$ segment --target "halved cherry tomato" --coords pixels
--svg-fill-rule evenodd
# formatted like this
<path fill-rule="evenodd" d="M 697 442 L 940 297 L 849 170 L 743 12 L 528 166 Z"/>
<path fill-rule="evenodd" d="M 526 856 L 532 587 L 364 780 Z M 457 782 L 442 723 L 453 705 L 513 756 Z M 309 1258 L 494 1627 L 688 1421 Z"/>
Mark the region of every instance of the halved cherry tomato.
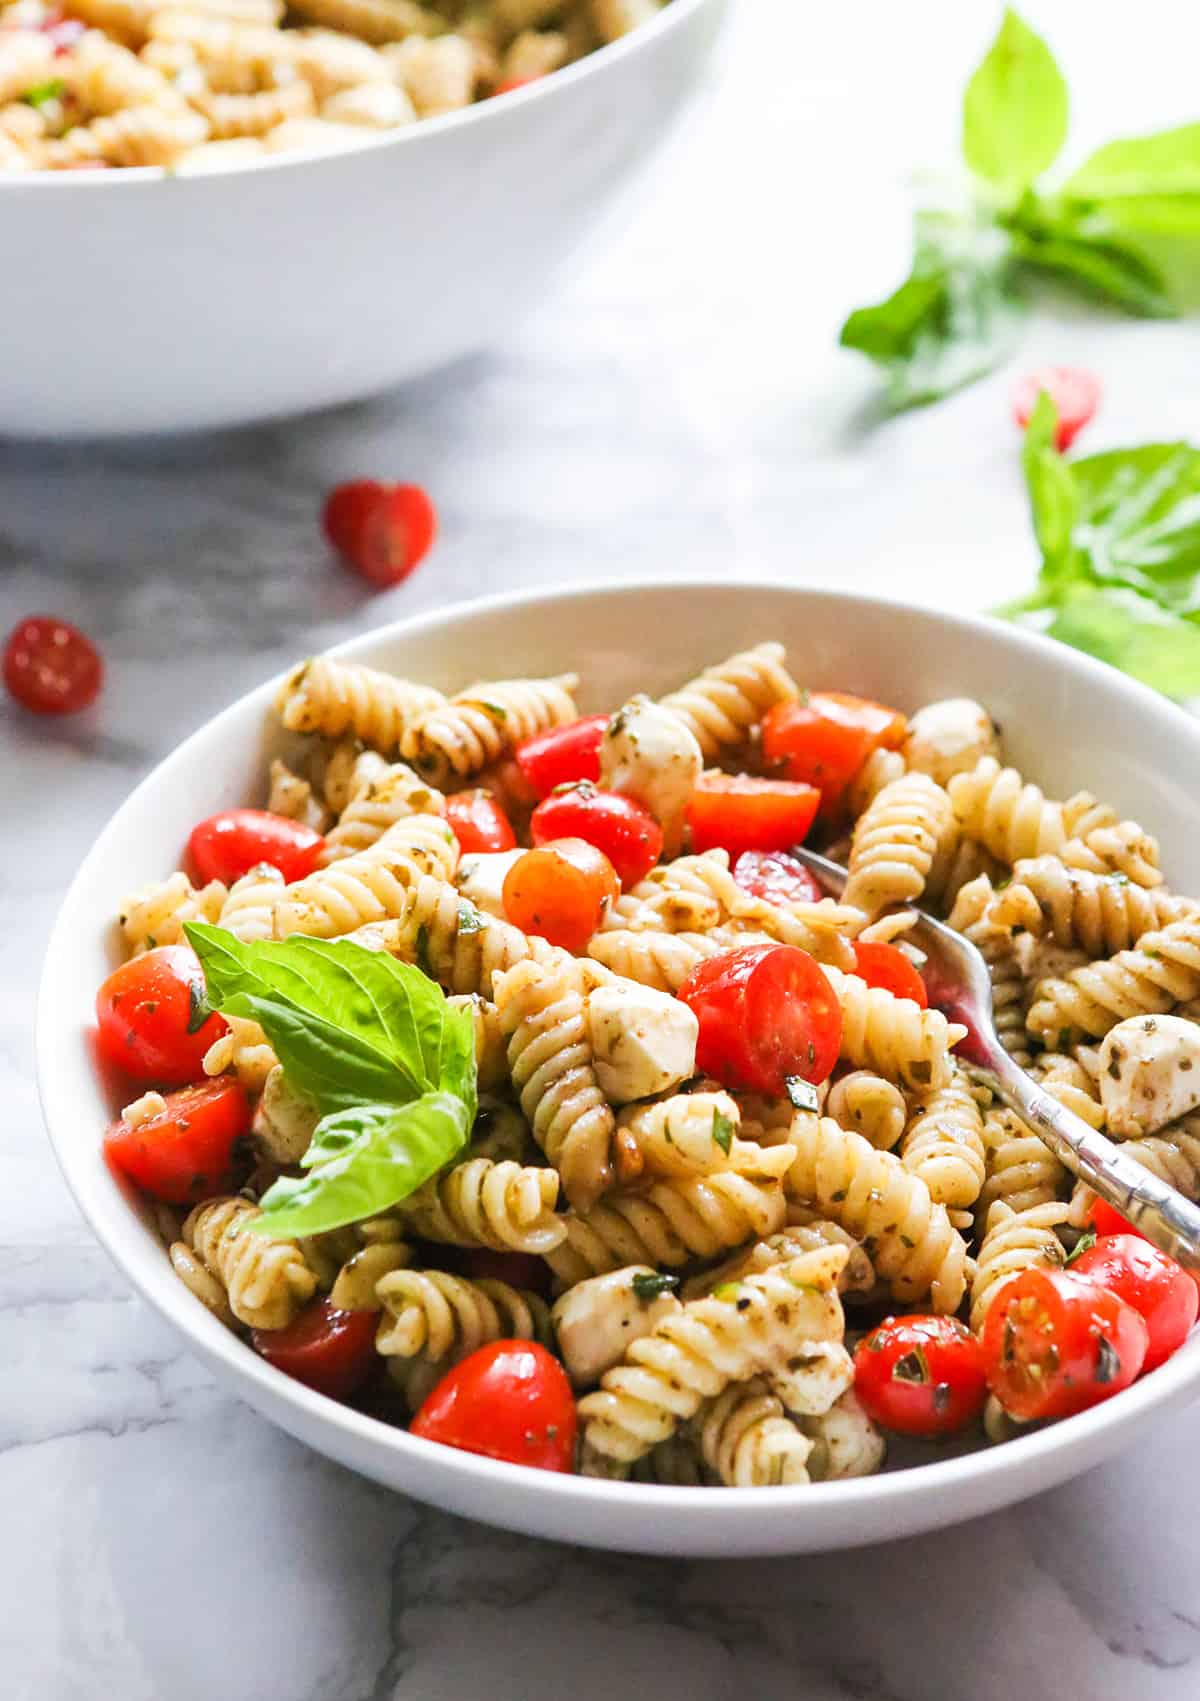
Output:
<path fill-rule="evenodd" d="M 410 1426 L 413 1434 L 470 1452 L 539 1469 L 567 1472 L 573 1470 L 577 1419 L 573 1390 L 559 1361 L 535 1341 L 503 1340 L 481 1347 L 453 1367 L 426 1399 Z"/>
<path fill-rule="evenodd" d="M 661 857 L 663 833 L 655 817 L 642 805 L 622 794 L 597 789 L 591 782 L 583 781 L 557 789 L 535 808 L 529 826 L 535 846 L 563 838 L 580 838 L 596 846 L 607 857 L 623 887 L 630 887 L 645 877 Z"/>
<path fill-rule="evenodd" d="M 328 1298 L 320 1298 L 309 1304 L 289 1326 L 278 1330 L 253 1329 L 250 1339 L 255 1350 L 279 1370 L 307 1386 L 334 1399 L 346 1400 L 366 1382 L 375 1364 L 375 1337 L 378 1312 L 370 1310 L 348 1311 L 334 1308 Z"/>
<path fill-rule="evenodd" d="M 823 896 L 820 886 L 806 867 L 785 851 L 748 850 L 740 853 L 732 869 L 736 883 L 751 896 L 758 897 L 777 905 L 817 903 Z"/>
<path fill-rule="evenodd" d="M 1117 1235 L 1131 1235 L 1138 1238 L 1147 1239 L 1140 1230 L 1112 1206 L 1102 1199 L 1096 1198 L 1088 1211 L 1087 1220 L 1097 1237 L 1101 1238 Z"/>
<path fill-rule="evenodd" d="M 599 850 L 582 839 L 569 838 L 525 852 L 507 872 L 501 893 L 507 919 L 525 932 L 546 938 L 549 942 L 576 953 L 582 951 L 600 923 L 608 906 L 619 896 L 619 885 L 610 861 Z"/>
<path fill-rule="evenodd" d="M 924 1009 L 928 1007 L 928 996 L 924 981 L 915 966 L 902 950 L 888 942 L 855 942 L 855 973 L 870 986 L 882 988 L 898 998 L 910 999 Z"/>
<path fill-rule="evenodd" d="M 164 1110 L 134 1127 L 123 1118 L 111 1125 L 104 1138 L 104 1151 L 112 1163 L 148 1194 L 171 1204 L 192 1204 L 227 1190 L 232 1185 L 235 1143 L 250 1131 L 252 1111 L 245 1091 L 234 1078 L 222 1077 L 167 1094 Z"/>
<path fill-rule="evenodd" d="M 79 712 L 94 702 L 103 682 L 103 662 L 94 644 L 75 626 L 51 616 L 32 616 L 21 621 L 11 632 L 4 648 L 2 668 L 4 682 L 11 696 L 31 714 L 58 715 Z"/>
<path fill-rule="evenodd" d="M 1100 378 L 1086 369 L 1067 366 L 1055 366 L 1040 369 L 1021 378 L 1015 387 L 1013 403 L 1016 422 L 1022 430 L 1026 428 L 1040 394 L 1045 391 L 1054 403 L 1058 417 L 1055 447 L 1064 452 L 1097 411 L 1102 392 Z"/>
<path fill-rule="evenodd" d="M 885 1428 L 913 1436 L 936 1437 L 953 1433 L 969 1425 L 981 1411 L 988 1393 L 984 1359 L 979 1341 L 962 1322 L 950 1317 L 913 1315 L 887 1318 L 860 1341 L 855 1353 L 855 1390 L 868 1415 Z"/>
<path fill-rule="evenodd" d="M 515 91 L 541 79 L 540 75 L 519 76 L 511 77 L 498 84 L 493 91 L 494 97 Z"/>
<path fill-rule="evenodd" d="M 1116 1234 L 1099 1241 L 1073 1261 L 1071 1271 L 1117 1294 L 1139 1313 L 1146 1323 L 1149 1338 L 1143 1372 L 1154 1369 L 1172 1355 L 1183 1342 L 1197 1319 L 1200 1296 L 1196 1283 L 1179 1264 L 1143 1238 L 1130 1234 Z"/>
<path fill-rule="evenodd" d="M 710 771 L 701 776 L 689 799 L 687 816 L 694 852 L 723 847 L 733 858 L 747 850 L 783 850 L 802 841 L 810 828 L 820 802 L 819 792 L 810 785 Z"/>
<path fill-rule="evenodd" d="M 369 581 L 386 588 L 407 578 L 429 550 L 436 533 L 436 511 L 427 493 L 420 486 L 360 480 L 336 487 L 326 500 L 321 519 L 328 539 L 345 561 Z"/>
<path fill-rule="evenodd" d="M 769 711 L 762 724 L 762 749 L 764 764 L 792 780 L 808 782 L 820 789 L 822 815 L 834 814 L 840 809 L 846 788 L 875 748 L 897 748 L 907 733 L 907 720 L 897 709 L 843 692 L 814 692 L 803 693 L 799 699 L 778 704 Z"/>
<path fill-rule="evenodd" d="M 581 780 L 598 781 L 600 773 L 600 746 L 610 718 L 606 715 L 592 715 L 555 728 L 527 740 L 518 746 L 515 752 L 516 761 L 538 798 L 544 798 L 559 785 Z"/>
<path fill-rule="evenodd" d="M 188 842 L 188 855 L 201 882 L 219 880 L 230 885 L 254 867 L 265 862 L 278 869 L 288 883 L 304 878 L 316 868 L 326 840 L 310 827 L 286 817 L 259 809 L 235 808 L 208 817 L 193 829 Z"/>
<path fill-rule="evenodd" d="M 96 996 L 99 1051 L 104 1060 L 137 1081 L 159 1085 L 179 1085 L 200 1078 L 205 1051 L 228 1030 L 225 1020 L 206 1006 L 204 976 L 195 953 L 187 945 L 155 948 L 129 960 L 105 979 Z"/>
<path fill-rule="evenodd" d="M 789 1076 L 814 1084 L 827 1079 L 837 1058 L 842 1034 L 842 1011 L 830 983 L 812 956 L 795 946 L 765 942 L 733 950 L 701 962 L 684 983 L 677 996 L 695 1012 L 700 1028 L 695 1059 L 698 1073 L 715 1076 L 725 1087 L 776 1096 L 784 1095 Z"/>
<path fill-rule="evenodd" d="M 446 801 L 446 817 L 463 853 L 502 852 L 516 848 L 517 838 L 509 819 L 493 794 L 484 788 L 453 794 Z"/>
<path fill-rule="evenodd" d="M 1138 1312 L 1118 1295 L 1069 1270 L 1048 1270 L 1034 1267 L 1007 1281 L 991 1301 L 981 1337 L 989 1386 L 1005 1410 L 1022 1421 L 1067 1417 L 1111 1397 L 1133 1382 L 1143 1367 L 1148 1344 L 1147 1325 Z"/>

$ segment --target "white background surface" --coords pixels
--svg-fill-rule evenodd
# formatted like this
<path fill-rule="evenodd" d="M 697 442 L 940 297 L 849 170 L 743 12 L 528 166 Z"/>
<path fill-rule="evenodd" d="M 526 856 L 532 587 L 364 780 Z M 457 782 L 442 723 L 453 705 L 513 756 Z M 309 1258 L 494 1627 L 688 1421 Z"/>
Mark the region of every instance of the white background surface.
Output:
<path fill-rule="evenodd" d="M 1075 1694 L 1097 1701 L 1182 1701 L 1200 1689 L 1200 1561 L 1193 1414 L 1160 1427 L 1111 1468 L 1010 1513 L 895 1547 L 791 1564 L 687 1565 L 596 1556 L 507 1537 L 402 1502 L 323 1463 L 217 1392 L 107 1266 L 57 1178 L 41 1129 L 31 1071 L 31 1007 L 43 940 L 61 891 L 96 830 L 138 777 L 190 728 L 285 660 L 384 619 L 510 584 L 655 573 L 786 574 L 980 608 L 1019 588 L 1035 569 L 1008 407 L 1011 370 L 931 412 L 880 423 L 869 369 L 833 345 L 841 316 L 894 284 L 907 257 L 907 172 L 951 158 L 962 82 L 997 19 L 990 4 L 744 0 L 703 99 L 586 268 L 536 307 L 524 334 L 489 357 L 382 403 L 260 432 L 110 451 L 0 448 L 0 629 L 42 608 L 77 619 L 103 643 L 111 681 L 88 722 L 47 728 L 0 708 L 0 1073 L 5 1181 L 0 1197 L 0 1498 L 9 1537 L 0 1548 L 0 1693 L 14 1701 L 192 1701 L 450 1701 L 612 1697 L 632 1687 L 660 1701 L 722 1701 L 733 1696 L 962 1701 Z M 1072 153 L 1124 130 L 1196 117 L 1196 23 L 1171 0 L 1131 8 L 1062 2 L 1028 7 L 1054 43 L 1076 95 Z M 1196 327 L 1040 317 L 1020 362 L 1082 359 L 1102 372 L 1109 393 L 1089 446 L 1200 432 Z M 314 519 L 323 490 L 361 474 L 423 481 L 438 500 L 444 531 L 436 552 L 406 588 L 371 598 L 327 559 Z M 70 383 L 47 349 L 47 382 Z"/>

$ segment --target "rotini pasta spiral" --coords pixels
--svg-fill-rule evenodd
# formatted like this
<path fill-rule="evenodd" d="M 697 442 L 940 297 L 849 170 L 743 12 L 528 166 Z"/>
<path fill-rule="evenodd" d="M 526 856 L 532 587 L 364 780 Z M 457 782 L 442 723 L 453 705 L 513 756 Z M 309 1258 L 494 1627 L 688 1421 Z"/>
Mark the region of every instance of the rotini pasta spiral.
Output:
<path fill-rule="evenodd" d="M 367 924 L 401 917 L 407 906 L 410 889 L 425 874 L 447 881 L 453 878 L 458 858 L 458 842 L 446 821 L 438 815 L 409 815 L 388 829 L 374 846 L 355 855 L 341 858 L 286 888 L 274 911 L 274 937 L 283 938 L 296 934 L 320 938 L 337 938 Z"/>
<path fill-rule="evenodd" d="M 440 787 L 455 775 L 460 779 L 477 774 L 528 738 L 576 718 L 577 712 L 571 693 L 578 685 L 577 674 L 566 674 L 542 680 L 526 679 L 487 682 L 476 685 L 429 711 L 407 729 L 401 747 L 403 756 Z"/>
<path fill-rule="evenodd" d="M 992 1301 L 1005 1281 L 1025 1270 L 1037 1266 L 1061 1267 L 1065 1262 L 1065 1249 L 1054 1230 L 1068 1220 L 1067 1207 L 1056 1200 L 1015 1211 L 1001 1200 L 990 1207 L 970 1289 L 970 1325 L 976 1333 L 981 1329 Z"/>
<path fill-rule="evenodd" d="M 1099 874 L 1120 874 L 1138 886 L 1149 888 L 1160 884 L 1163 878 L 1159 865 L 1159 848 L 1156 841 L 1135 822 L 1114 820 L 1111 824 L 1097 826 L 1083 838 L 1071 839 L 1062 849 L 1062 858 L 1068 865 Z"/>
<path fill-rule="evenodd" d="M 585 1004 L 586 981 L 583 967 L 567 958 L 551 967 L 523 961 L 494 980 L 495 1000 L 508 1041 L 509 1063 L 514 1087 L 538 1142 L 561 1175 L 566 1196 L 575 1209 L 587 1210 L 611 1184 L 614 1117 L 596 1078 Z"/>
<path fill-rule="evenodd" d="M 846 1256 L 840 1248 L 827 1248 L 744 1279 L 726 1297 L 714 1295 L 693 1301 L 661 1320 L 650 1334 L 630 1343 L 624 1361 L 603 1374 L 600 1388 L 578 1402 L 585 1445 L 594 1452 L 628 1465 L 673 1434 L 697 1413 L 705 1401 L 717 1398 L 730 1384 L 744 1382 L 757 1373 L 784 1372 L 816 1346 L 842 1341 L 843 1321 L 834 1283 Z"/>
<path fill-rule="evenodd" d="M 478 1089 L 484 1093 L 493 1092 L 508 1082 L 507 1044 L 496 1005 L 477 995 L 454 995 L 449 999 L 450 1007 L 467 1011 L 472 1018 Z"/>
<path fill-rule="evenodd" d="M 791 1160 L 786 1146 L 763 1148 L 738 1136 L 741 1111 L 728 1092 L 703 1090 L 692 1093 L 675 1093 L 653 1101 L 628 1106 L 618 1114 L 618 1127 L 630 1136 L 638 1158 L 638 1171 L 654 1176 L 704 1175 L 727 1169 L 779 1179 Z"/>
<path fill-rule="evenodd" d="M 632 1481 L 660 1486 L 690 1487 L 709 1486 L 717 1480 L 704 1464 L 695 1435 L 690 1432 L 673 1435 L 627 1467 L 602 1455 L 590 1455 L 585 1451 L 581 1457 L 581 1474 L 614 1478 L 628 1477 Z"/>
<path fill-rule="evenodd" d="M 278 1060 L 261 1027 L 256 1022 L 234 1016 L 226 1016 L 227 1031 L 210 1046 L 203 1059 L 203 1068 L 206 1075 L 214 1077 L 232 1070 L 247 1092 L 262 1094 L 269 1076 L 278 1065 Z"/>
<path fill-rule="evenodd" d="M 812 1481 L 834 1481 L 870 1475 L 881 1469 L 886 1455 L 886 1441 L 863 1408 L 853 1389 L 848 1389 L 825 1413 L 800 1419 L 801 1428 L 813 1445 L 807 1465 Z"/>
<path fill-rule="evenodd" d="M 1017 863 L 1011 885 L 996 896 L 991 915 L 999 925 L 1018 926 L 1038 936 L 1047 932 L 1063 947 L 1080 947 L 1094 960 L 1132 947 L 1142 935 L 1194 914 L 1198 906 L 1194 900 L 1177 896 L 1161 888 L 1140 887 L 1121 874 L 1099 874 L 1065 865 L 1058 857 L 1045 857 Z"/>
<path fill-rule="evenodd" d="M 848 1258 L 836 1283 L 841 1294 L 868 1294 L 875 1286 L 875 1274 L 869 1258 L 856 1240 L 836 1223 L 820 1218 L 804 1207 L 789 1205 L 787 1211 L 787 1227 L 754 1243 L 744 1250 L 688 1279 L 679 1292 L 683 1300 L 702 1296 L 728 1281 L 735 1281 L 828 1245 L 845 1246 Z"/>
<path fill-rule="evenodd" d="M 558 963 L 563 953 L 546 942 L 476 909 L 448 882 L 427 875 L 414 882 L 407 895 L 403 914 L 395 920 L 356 931 L 355 937 L 372 948 L 385 949 L 402 960 L 415 963 L 451 993 L 493 999 L 495 977 L 522 961 L 530 960 L 549 967 Z"/>
<path fill-rule="evenodd" d="M 956 774 L 949 782 L 948 793 L 964 834 L 982 843 L 991 854 L 1007 863 L 1060 851 L 1066 839 L 1062 804 L 1047 800 L 1038 787 L 1024 782 L 1015 768 L 1002 768 L 993 756 L 984 756 L 971 772 Z"/>
<path fill-rule="evenodd" d="M 864 813 L 884 788 L 903 778 L 907 771 L 906 759 L 899 751 L 877 748 L 868 756 L 847 788 L 846 802 L 851 816 L 857 819 Z"/>
<path fill-rule="evenodd" d="M 230 1310 L 239 1322 L 250 1328 L 277 1329 L 285 1327 L 317 1289 L 316 1277 L 295 1241 L 272 1240 L 249 1231 L 251 1223 L 260 1215 L 258 1207 L 241 1198 L 223 1196 L 193 1208 L 182 1226 L 183 1245 L 200 1260 L 208 1274 L 224 1288 Z"/>
<path fill-rule="evenodd" d="M 1124 1153 L 1194 1202 L 1200 1202 L 1200 1112 L 1182 1117 L 1152 1135 L 1125 1141 L 1122 1148 Z M 1072 1199 L 1072 1222 L 1079 1220 L 1075 1210 L 1076 1198 Z M 1090 1191 L 1081 1183 L 1076 1191 L 1085 1193 L 1090 1201 Z"/>
<path fill-rule="evenodd" d="M 957 1072 L 947 1086 L 928 1096 L 908 1126 L 901 1145 L 901 1157 L 905 1167 L 924 1181 L 934 1202 L 959 1210 L 973 1205 L 985 1181 L 985 1159 L 982 1115 L 966 1077 Z"/>
<path fill-rule="evenodd" d="M 695 1258 L 711 1259 L 751 1239 L 764 1239 L 782 1228 L 786 1202 L 779 1182 L 726 1170 L 701 1177 L 659 1179 L 640 1192 L 613 1194 L 583 1213 L 571 1212 L 564 1219 L 567 1239 L 547 1257 L 547 1263 L 563 1286 L 631 1264 L 642 1263 L 676 1269 Z"/>
<path fill-rule="evenodd" d="M 810 1480 L 806 1465 L 813 1444 L 793 1420 L 785 1414 L 782 1402 L 772 1393 L 764 1380 L 757 1377 L 733 1384 L 700 1411 L 693 1421 L 703 1459 L 719 1481 L 730 1487 L 761 1487 L 805 1484 Z"/>
<path fill-rule="evenodd" d="M 445 812 L 444 798 L 403 763 L 388 764 L 375 751 L 366 751 L 357 759 L 352 793 L 336 825 L 326 836 L 326 845 L 320 860 L 322 866 L 371 849 L 397 823 L 413 816 L 443 816 Z"/>
<path fill-rule="evenodd" d="M 292 770 L 282 759 L 276 758 L 271 763 L 269 773 L 269 789 L 267 807 L 270 812 L 299 822 L 323 834 L 330 825 L 331 814 L 315 794 L 311 782 Z"/>
<path fill-rule="evenodd" d="M 916 903 L 931 881 L 936 862 L 948 858 L 958 834 L 948 794 L 925 774 L 910 774 L 882 788 L 859 819 L 854 829 L 844 901 L 873 917 L 889 906 Z"/>
<path fill-rule="evenodd" d="M 1059 979 L 1045 980 L 1038 986 L 1027 1019 L 1028 1030 L 1050 1048 L 1063 1049 L 1062 1035 L 1080 1035 L 1100 1038 L 1119 1021 L 1138 1015 L 1167 1013 L 1174 1004 L 1200 995 L 1200 916 L 1190 915 L 1143 936 L 1133 948 L 1119 952 L 1109 960 L 1091 963 Z"/>
<path fill-rule="evenodd" d="M 950 1049 L 966 1031 L 958 1024 L 951 1024 L 940 1011 L 920 1008 L 914 1001 L 897 998 L 883 988 L 870 987 L 857 976 L 841 972 L 830 964 L 823 967 L 841 1006 L 843 1021 L 841 1057 L 854 1068 L 865 1068 L 918 1088 L 936 1089 L 948 1083 L 950 1072 Z"/>
<path fill-rule="evenodd" d="M 848 1072 L 831 1085 L 826 1103 L 826 1110 L 841 1126 L 861 1134 L 876 1149 L 889 1150 L 899 1143 L 908 1119 L 908 1108 L 903 1094 L 895 1083 L 869 1071 L 860 1069 Z"/>
<path fill-rule="evenodd" d="M 337 1310 L 374 1310 L 378 1308 L 377 1290 L 379 1282 L 386 1276 L 411 1265 L 414 1255 L 412 1249 L 399 1240 L 380 1240 L 371 1242 L 354 1251 L 338 1271 L 330 1290 L 330 1304 Z"/>
<path fill-rule="evenodd" d="M 749 943 L 765 942 L 766 935 L 739 933 L 734 929 L 720 927 L 705 933 L 668 933 L 650 929 L 601 931 L 594 934 L 588 945 L 588 956 L 620 976 L 661 991 L 676 993 L 699 963 L 708 958 Z"/>
<path fill-rule="evenodd" d="M 977 1205 L 977 1222 L 986 1224 L 992 1204 L 999 1200 L 1018 1213 L 1054 1200 L 1064 1180 L 1063 1166 L 1037 1134 L 1014 1112 L 996 1105 L 985 1114 L 983 1132 L 985 1149 L 986 1177 Z"/>
<path fill-rule="evenodd" d="M 987 966 L 991 983 L 993 1024 L 1001 1044 L 1019 1066 L 1027 1066 L 1031 1058 L 1025 1026 L 1025 981 L 1016 957 L 1012 934 L 1008 927 L 998 925 L 993 918 L 994 890 L 989 876 L 981 875 L 960 888 L 947 924 L 960 932 L 979 950 Z"/>
<path fill-rule="evenodd" d="M 1055 1052 L 1047 1052 L 1039 1055 L 1031 1067 L 1031 1072 L 1048 1093 L 1094 1129 L 1103 1129 L 1105 1122 L 1105 1112 L 1099 1098 L 1097 1083 L 1078 1058 Z"/>
<path fill-rule="evenodd" d="M 440 692 L 358 664 L 318 657 L 309 659 L 287 676 L 277 695 L 275 705 L 285 727 L 292 731 L 316 733 L 335 739 L 347 732 L 384 755 L 398 754 L 406 729 L 445 700 Z"/>
<path fill-rule="evenodd" d="M 425 1184 L 396 1207 L 397 1213 L 422 1239 L 453 1245 L 544 1254 L 561 1244 L 566 1235 L 564 1219 L 556 1214 L 560 1178 L 554 1169 L 525 1167 L 515 1162 L 494 1162 L 478 1156 L 459 1163 L 443 1175 Z"/>
<path fill-rule="evenodd" d="M 383 1309 L 376 1335 L 377 1351 L 386 1358 L 408 1361 L 394 1378 L 405 1391 L 413 1408 L 448 1368 L 479 1347 L 497 1339 L 548 1340 L 550 1335 L 549 1310 L 540 1298 L 495 1279 L 468 1280 L 439 1271 L 401 1268 L 383 1276 L 376 1286 L 376 1296 Z"/>
<path fill-rule="evenodd" d="M 783 665 L 784 649 L 780 643 L 768 642 L 736 654 L 721 663 L 708 668 L 681 689 L 662 698 L 662 706 L 679 715 L 698 742 L 705 761 L 714 761 L 724 749 L 740 744 L 774 704 L 797 697 L 798 689 Z"/>
<path fill-rule="evenodd" d="M 197 891 L 184 872 L 176 872 L 165 881 L 155 884 L 124 900 L 118 922 L 133 956 L 156 947 L 179 944 L 184 940 L 184 924 L 191 921 L 217 923 L 229 892 L 221 881 L 213 881 Z"/>
<path fill-rule="evenodd" d="M 286 887 L 282 874 L 272 866 L 264 863 L 253 867 L 231 887 L 218 915 L 218 924 L 246 944 L 273 938 L 275 913 Z"/>
<path fill-rule="evenodd" d="M 966 1244 L 950 1222 L 944 1206 L 934 1203 L 923 1180 L 908 1171 L 893 1153 L 875 1150 L 860 1136 L 842 1129 L 829 1117 L 797 1119 L 792 1132 L 798 1154 L 785 1180 L 786 1192 L 838 1224 L 861 1242 L 897 1303 L 914 1303 L 930 1294 L 935 1311 L 947 1314 L 955 1312 L 965 1289 L 968 1263 Z"/>

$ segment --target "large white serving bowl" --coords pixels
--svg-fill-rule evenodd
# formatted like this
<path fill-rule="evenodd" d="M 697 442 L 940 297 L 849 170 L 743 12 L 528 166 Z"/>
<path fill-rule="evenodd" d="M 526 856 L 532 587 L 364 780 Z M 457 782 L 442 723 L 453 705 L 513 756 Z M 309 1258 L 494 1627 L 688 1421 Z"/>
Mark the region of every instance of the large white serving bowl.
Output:
<path fill-rule="evenodd" d="M 248 423 L 368 395 L 495 343 L 541 298 L 549 273 L 568 257 L 667 133 L 706 60 L 728 0 L 672 0 L 655 20 L 564 70 L 514 93 L 365 142 L 350 152 L 303 158 L 281 156 L 214 176 L 165 175 L 160 169 L 0 176 L 0 371 L 0 435 L 49 438 L 167 431 Z"/>
<path fill-rule="evenodd" d="M 1161 1369 L 1105 1405 L 1001 1447 L 953 1458 L 928 1451 L 929 1464 L 859 1481 L 767 1490 L 668 1489 L 594 1481 L 517 1468 L 425 1442 L 325 1399 L 276 1372 L 218 1323 L 175 1278 L 162 1249 L 102 1162 L 99 1139 L 111 1109 L 93 1067 L 88 1040 L 94 989 L 117 959 L 111 919 L 127 892 L 174 869 L 191 825 L 210 812 L 261 796 L 272 682 L 240 700 L 191 737 L 137 789 L 95 843 L 70 889 L 52 934 L 40 994 L 36 1053 L 46 1121 L 63 1170 L 84 1214 L 120 1268 L 231 1390 L 311 1446 L 380 1482 L 454 1511 L 518 1530 L 579 1543 L 651 1553 L 730 1556 L 823 1550 L 912 1534 L 991 1510 L 1064 1480 L 1116 1452 L 1157 1416 L 1200 1394 L 1200 1332 Z M 578 669 L 585 711 L 613 706 L 637 688 L 659 693 L 710 661 L 767 635 L 784 640 L 798 681 L 863 692 L 910 709 L 934 697 L 969 693 L 992 707 L 1013 760 L 1058 796 L 1086 785 L 1159 833 L 1169 874 L 1183 891 L 1200 891 L 1200 728 L 1163 699 L 1079 654 L 995 623 L 950 616 L 867 597 L 764 585 L 660 584 L 503 597 L 388 626 L 334 652 L 450 689 L 474 678 Z"/>

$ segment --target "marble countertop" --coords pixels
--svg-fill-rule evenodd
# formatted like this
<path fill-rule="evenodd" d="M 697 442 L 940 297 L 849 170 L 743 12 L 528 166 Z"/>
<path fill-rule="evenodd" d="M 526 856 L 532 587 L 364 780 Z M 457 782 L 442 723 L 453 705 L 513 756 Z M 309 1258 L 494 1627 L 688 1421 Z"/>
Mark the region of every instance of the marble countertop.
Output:
<path fill-rule="evenodd" d="M 6 1182 L 0 1196 L 0 1505 L 10 1537 L 0 1548 L 0 1691 L 8 1701 L 392 1701 L 601 1700 L 633 1687 L 656 1700 L 985 1701 L 1076 1695 L 1095 1701 L 1186 1701 L 1200 1687 L 1200 1506 L 1193 1412 L 1158 1427 L 1108 1468 L 1014 1510 L 900 1545 L 793 1562 L 676 1564 L 595 1554 L 508 1536 L 407 1503 L 324 1462 L 221 1393 L 115 1274 L 68 1198 L 43 1135 L 33 1079 L 30 1005 L 44 939 L 65 883 L 102 822 L 153 763 L 211 712 L 291 658 L 379 622 L 492 589 L 581 577 L 786 574 L 978 609 L 1019 588 L 1035 568 L 1009 416 L 1009 372 L 926 414 L 881 422 L 866 369 L 833 346 L 841 314 L 893 284 L 906 251 L 906 172 L 953 147 L 958 89 L 992 22 L 991 9 L 942 0 L 813 8 L 788 0 L 746 0 L 698 104 L 584 267 L 556 286 L 511 344 L 401 395 L 267 430 L 114 448 L 0 446 L 0 630 L 39 608 L 79 620 L 103 645 L 111 674 L 101 710 L 85 724 L 36 725 L 0 704 L 0 1064 Z M 1139 33 L 1079 2 L 1031 4 L 1070 69 L 1079 142 L 1194 115 L 1195 24 L 1173 0 L 1142 0 Z M 1022 360 L 1083 360 L 1103 372 L 1108 396 L 1094 444 L 1200 432 L 1194 327 L 1040 316 Z M 443 521 L 438 550 L 405 588 L 369 597 L 327 558 L 314 519 L 323 490 L 360 474 L 419 480 L 435 494 Z"/>

